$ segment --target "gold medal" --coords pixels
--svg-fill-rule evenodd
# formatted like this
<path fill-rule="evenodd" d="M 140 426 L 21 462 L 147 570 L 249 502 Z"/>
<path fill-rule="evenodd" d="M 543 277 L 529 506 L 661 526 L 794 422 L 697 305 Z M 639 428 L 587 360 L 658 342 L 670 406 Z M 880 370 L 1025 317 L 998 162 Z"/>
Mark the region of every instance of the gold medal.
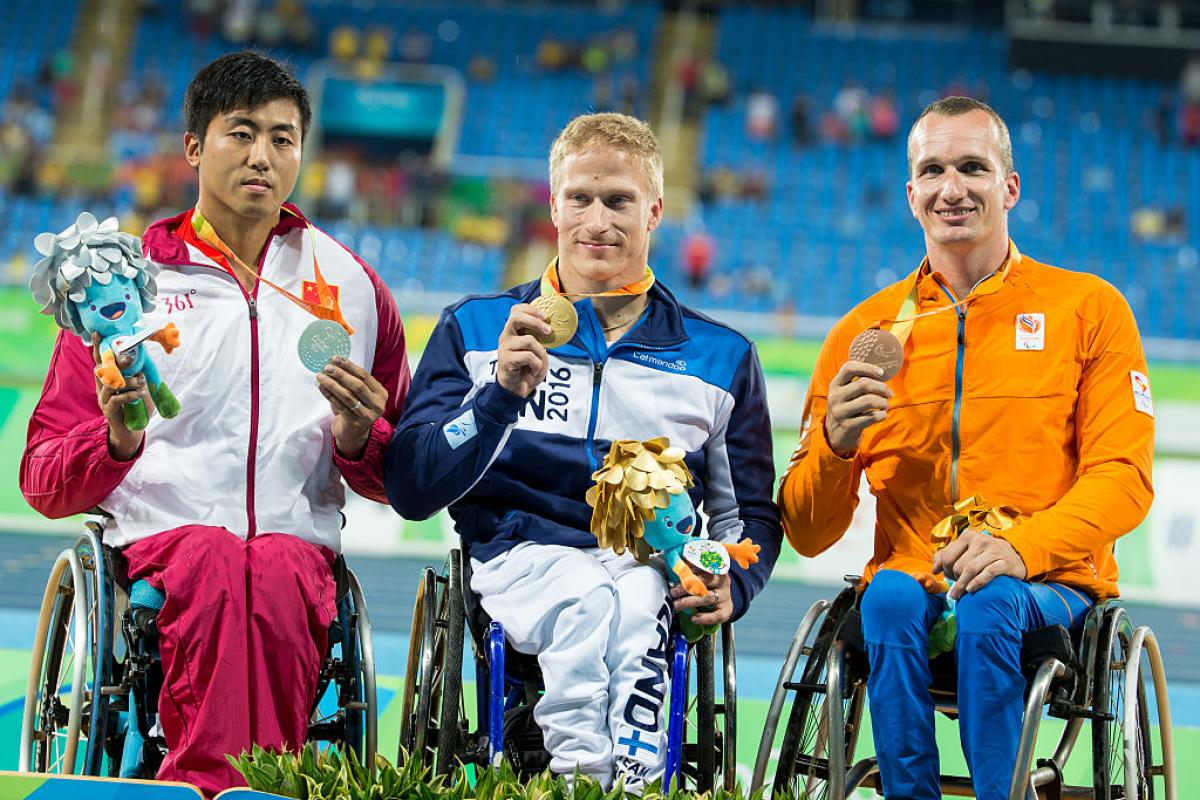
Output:
<path fill-rule="evenodd" d="M 881 380 L 888 381 L 898 373 L 903 363 L 903 346 L 896 336 L 879 328 L 868 328 L 856 336 L 852 342 L 849 351 L 849 359 L 876 365 L 883 369 Z"/>
<path fill-rule="evenodd" d="M 541 295 L 532 301 L 533 305 L 545 312 L 547 322 L 552 328 L 550 335 L 533 334 L 535 338 L 548 349 L 559 347 L 570 341 L 575 334 L 578 323 L 578 318 L 576 310 L 570 301 L 562 295 L 555 293 Z"/>

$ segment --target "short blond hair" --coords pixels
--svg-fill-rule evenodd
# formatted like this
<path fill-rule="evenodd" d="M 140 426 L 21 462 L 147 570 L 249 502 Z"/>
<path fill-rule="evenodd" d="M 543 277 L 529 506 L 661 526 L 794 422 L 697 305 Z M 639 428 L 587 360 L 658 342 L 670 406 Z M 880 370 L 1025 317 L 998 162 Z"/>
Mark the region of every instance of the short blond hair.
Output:
<path fill-rule="evenodd" d="M 641 167 L 654 202 L 663 197 L 663 160 L 657 139 L 648 123 L 628 115 L 617 113 L 595 113 L 575 117 L 561 132 L 551 147 L 549 161 L 549 175 L 552 194 L 557 195 L 562 183 L 562 164 L 568 155 L 577 154 L 596 144 L 605 145 L 624 152 L 636 161 Z"/>
<path fill-rule="evenodd" d="M 961 96 L 949 96 L 930 103 L 917 118 L 910 129 L 906 147 L 909 174 L 912 174 L 913 142 L 914 136 L 919 125 L 928 116 L 934 115 L 947 116 L 957 116 L 976 111 L 981 111 L 990 117 L 997 130 L 1001 168 L 1006 176 L 1015 171 L 1010 134 L 1007 125 L 997 112 L 987 104 L 973 98 Z"/>

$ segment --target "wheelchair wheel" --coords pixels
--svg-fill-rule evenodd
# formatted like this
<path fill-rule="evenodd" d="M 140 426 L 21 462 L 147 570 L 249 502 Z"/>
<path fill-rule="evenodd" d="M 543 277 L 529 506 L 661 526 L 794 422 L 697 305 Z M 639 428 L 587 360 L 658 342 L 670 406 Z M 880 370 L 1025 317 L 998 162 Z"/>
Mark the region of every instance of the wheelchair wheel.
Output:
<path fill-rule="evenodd" d="M 722 653 L 724 691 L 722 702 L 717 703 L 715 689 L 715 636 L 705 636 L 693 646 L 691 653 L 696 669 L 695 695 L 689 704 L 682 744 L 682 774 L 684 787 L 700 792 L 712 792 L 720 778 L 725 789 L 732 791 L 736 783 L 736 696 L 735 657 L 732 625 L 725 623 L 720 630 Z"/>
<path fill-rule="evenodd" d="M 53 565 L 44 595 L 35 636 L 25 700 L 20 747 L 20 768 L 27 771 L 58 774 L 104 775 L 105 738 L 109 724 L 109 697 L 114 687 L 108 686 L 112 663 L 112 593 L 107 578 L 102 550 L 95 535 L 85 533 L 73 549 L 63 550 Z"/>
<path fill-rule="evenodd" d="M 1141 654 L 1132 648 L 1134 629 L 1123 607 L 1112 606 L 1107 610 L 1099 637 L 1093 692 L 1094 710 L 1102 714 L 1093 719 L 1092 734 L 1094 791 L 1097 800 L 1153 800 L 1154 789 L 1149 770 L 1151 759 L 1150 729 L 1144 679 L 1134 664 Z M 1126 679 L 1129 668 L 1134 672 L 1132 686 Z"/>
<path fill-rule="evenodd" d="M 349 696 L 344 698 L 347 721 L 347 742 L 358 754 L 361 762 L 374 774 L 378 739 L 377 730 L 378 714 L 375 665 L 371 627 L 367 608 L 360 583 L 355 574 L 347 569 L 353 613 L 353 640 L 348 649 L 354 663 L 350 671 L 350 686 L 342 686 L 342 693 Z"/>
<path fill-rule="evenodd" d="M 351 750 L 370 773 L 374 775 L 377 746 L 377 721 L 378 717 L 374 652 L 370 620 L 360 584 L 355 574 L 349 568 L 345 568 L 346 591 L 338 603 L 336 622 L 330 627 L 330 638 L 318 681 L 308 731 L 309 741 L 321 741 L 344 745 Z M 336 709 L 330 711 L 328 701 L 322 702 L 331 684 L 335 687 Z"/>
<path fill-rule="evenodd" d="M 413 612 L 406 676 L 402 698 L 401 748 L 439 774 L 447 772 L 453 765 L 462 741 L 461 679 L 464 620 L 460 555 L 458 550 L 451 550 L 442 576 L 428 566 L 422 573 Z"/>
<path fill-rule="evenodd" d="M 843 785 L 844 775 L 830 776 L 831 748 L 840 748 L 842 757 L 837 760 L 844 768 L 853 761 L 865 691 L 862 680 L 842 683 L 841 697 L 831 698 L 827 696 L 828 661 L 839 630 L 857 600 L 855 588 L 846 588 L 829 605 L 812 645 L 801 650 L 807 657 L 799 682 L 783 681 L 782 688 L 795 692 L 778 760 L 773 786 L 776 793 L 788 792 L 808 800 L 825 800 L 832 797 L 831 780 L 839 786 Z M 843 720 L 843 726 L 834 732 L 830 725 L 830 716 Z M 839 709 L 830 709 L 833 702 L 841 704 Z"/>

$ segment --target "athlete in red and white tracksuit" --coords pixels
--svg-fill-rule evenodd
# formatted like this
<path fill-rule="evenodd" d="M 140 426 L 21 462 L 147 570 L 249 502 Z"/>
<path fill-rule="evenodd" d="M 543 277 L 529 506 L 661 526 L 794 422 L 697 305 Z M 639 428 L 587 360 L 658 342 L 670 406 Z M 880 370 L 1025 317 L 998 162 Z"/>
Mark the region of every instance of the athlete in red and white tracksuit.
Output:
<path fill-rule="evenodd" d="M 257 745 L 277 749 L 302 746 L 329 625 L 336 613 L 331 563 L 339 550 L 344 478 L 357 493 L 384 502 L 381 464 L 410 381 L 401 321 L 390 291 L 363 261 L 290 208 L 270 235 L 259 265 L 260 275 L 301 298 L 313 278 L 314 248 L 323 277 L 336 290 L 344 317 L 354 328 L 350 360 L 366 369 L 388 392 L 386 407 L 371 429 L 365 452 L 356 460 L 345 459 L 334 447 L 331 407 L 297 354 L 297 339 L 314 318 L 268 285 L 246 294 L 219 252 L 192 233 L 191 211 L 154 224 L 143 238 L 144 253 L 160 265 L 157 314 L 179 327 L 181 345 L 155 362 L 182 405 L 177 418 L 152 417 L 139 452 L 129 461 L 114 460 L 108 449 L 108 425 L 98 403 L 91 350 L 69 331 L 58 336 L 42 396 L 31 419 L 21 467 L 21 489 L 32 507 L 54 519 L 98 507 L 108 514 L 103 541 L 124 551 L 131 580 L 144 578 L 166 594 L 166 604 L 158 617 L 165 681 L 159 703 L 160 722 L 170 751 L 158 777 L 195 783 L 209 794 L 244 782 L 223 757 Z"/>

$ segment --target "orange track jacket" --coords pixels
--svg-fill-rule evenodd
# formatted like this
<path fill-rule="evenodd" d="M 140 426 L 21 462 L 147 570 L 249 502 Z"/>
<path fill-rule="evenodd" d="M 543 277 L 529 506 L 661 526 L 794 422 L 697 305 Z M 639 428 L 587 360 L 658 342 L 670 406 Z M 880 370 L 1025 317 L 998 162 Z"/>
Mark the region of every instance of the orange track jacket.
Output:
<path fill-rule="evenodd" d="M 829 384 L 847 358 L 852 338 L 866 328 L 895 317 L 916 280 L 919 313 L 953 304 L 952 293 L 926 263 L 906 279 L 865 300 L 837 323 L 824 342 L 809 388 L 800 443 L 781 482 L 779 497 L 787 538 L 802 555 L 815 556 L 835 543 L 849 527 L 863 473 L 877 502 L 874 552 L 863 577 L 885 568 L 912 573 L 929 572 L 934 551 L 929 532 L 958 499 L 980 494 L 990 503 L 1013 505 L 1024 515 L 1019 525 L 1001 534 L 1023 558 L 1030 581 L 1057 581 L 1084 589 L 1097 599 L 1116 596 L 1118 571 L 1113 542 L 1142 522 L 1152 502 L 1153 412 L 1143 350 L 1131 308 L 1116 289 L 1096 276 L 1050 267 L 1022 255 L 1011 245 L 1006 267 L 975 286 L 966 305 L 917 319 L 905 347 L 905 363 L 890 385 L 894 392 L 886 421 L 867 428 L 853 457 L 842 459 L 829 448 L 824 426 Z"/>

